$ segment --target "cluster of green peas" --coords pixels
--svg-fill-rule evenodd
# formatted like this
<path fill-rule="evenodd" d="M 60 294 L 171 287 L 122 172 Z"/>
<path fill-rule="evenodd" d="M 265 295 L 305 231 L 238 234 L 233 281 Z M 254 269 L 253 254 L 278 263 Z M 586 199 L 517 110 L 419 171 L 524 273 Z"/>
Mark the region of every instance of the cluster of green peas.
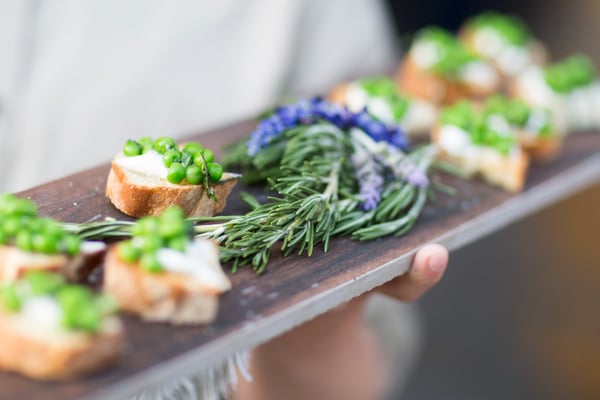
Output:
<path fill-rule="evenodd" d="M 588 85 L 593 82 L 596 76 L 595 66 L 589 58 L 583 55 L 573 55 L 560 62 L 547 66 L 544 71 L 546 81 L 551 88 L 560 93 L 568 93 L 576 88 Z"/>
<path fill-rule="evenodd" d="M 75 255 L 79 253 L 81 241 L 76 235 L 65 232 L 60 223 L 49 218 L 39 217 L 37 213 L 37 208 L 34 203 L 26 199 L 18 198 L 11 194 L 0 195 L 0 245 L 8 245 L 15 246 L 24 251 L 31 252 L 49 254 L 65 253 L 69 255 Z"/>
<path fill-rule="evenodd" d="M 203 148 L 198 142 L 190 142 L 179 148 L 174 140 L 170 137 L 164 136 L 154 140 L 149 137 L 144 137 L 138 140 L 128 140 L 123 148 L 123 153 L 127 156 L 138 156 L 152 149 L 162 155 L 164 165 L 168 168 L 167 178 L 169 182 L 176 184 L 180 183 L 185 179 L 188 183 L 196 185 L 202 183 L 207 176 L 211 182 L 218 182 L 221 178 L 223 174 L 223 167 L 214 161 L 214 153 L 209 149 Z"/>
<path fill-rule="evenodd" d="M 157 256 L 157 251 L 162 248 L 170 248 L 181 252 L 185 251 L 187 244 L 194 238 L 194 230 L 193 225 L 190 221 L 186 220 L 184 213 L 181 208 L 175 206 L 165 209 L 160 216 L 154 216 L 144 217 L 136 221 L 131 230 L 132 238 L 128 240 L 120 242 L 117 248 L 118 255 L 123 261 L 131 263 L 139 262 L 141 266 L 145 271 L 154 273 L 164 271 L 164 267 L 159 262 Z"/>
<path fill-rule="evenodd" d="M 107 296 L 94 294 L 89 288 L 79 285 L 67 284 L 60 275 L 41 271 L 30 271 L 21 280 L 0 286 L 0 303 L 3 309 L 9 312 L 19 312 L 27 299 L 38 296 L 50 297 L 56 300 L 61 310 L 62 317 L 61 324 L 64 328 L 71 330 L 80 330 L 90 332 L 95 332 L 100 328 L 103 316 L 114 313 L 117 308 L 115 302 Z"/>

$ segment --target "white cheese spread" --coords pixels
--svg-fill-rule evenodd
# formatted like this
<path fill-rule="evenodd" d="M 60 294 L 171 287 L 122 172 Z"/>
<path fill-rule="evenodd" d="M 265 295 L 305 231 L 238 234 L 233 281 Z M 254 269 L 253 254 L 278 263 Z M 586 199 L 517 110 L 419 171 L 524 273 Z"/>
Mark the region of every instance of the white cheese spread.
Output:
<path fill-rule="evenodd" d="M 164 179 L 167 179 L 168 170 L 163 161 L 162 155 L 154 150 L 149 150 L 143 154 L 129 157 L 122 154 L 116 157 L 114 161 L 121 167 L 142 175 Z"/>
<path fill-rule="evenodd" d="M 181 252 L 173 249 L 164 248 L 157 251 L 157 258 L 159 262 L 167 271 L 185 274 L 190 276 L 207 286 L 212 287 L 220 291 L 225 291 L 230 289 L 231 285 L 230 281 L 222 270 L 219 258 L 218 249 L 211 241 L 204 239 L 197 239 L 187 244 L 185 252 Z"/>

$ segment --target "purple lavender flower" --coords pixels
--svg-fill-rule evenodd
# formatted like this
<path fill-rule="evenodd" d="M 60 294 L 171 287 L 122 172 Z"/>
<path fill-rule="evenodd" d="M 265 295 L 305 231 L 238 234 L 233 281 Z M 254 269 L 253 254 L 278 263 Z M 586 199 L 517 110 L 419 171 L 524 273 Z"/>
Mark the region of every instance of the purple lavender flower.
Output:
<path fill-rule="evenodd" d="M 360 208 L 364 211 L 369 211 L 376 208 L 381 200 L 381 194 L 384 184 L 384 180 L 382 174 L 382 167 L 363 146 L 355 146 L 352 156 L 352 162 L 355 174 L 359 187 Z"/>
<path fill-rule="evenodd" d="M 426 174 L 422 169 L 415 166 L 415 168 L 406 177 L 406 181 L 411 185 L 417 187 L 425 187 L 429 185 L 429 179 Z"/>
<path fill-rule="evenodd" d="M 358 113 L 351 112 L 347 107 L 328 102 L 318 97 L 308 100 L 302 100 L 294 104 L 278 107 L 271 116 L 261 121 L 257 127 L 252 133 L 247 143 L 248 155 L 254 156 L 263 148 L 269 145 L 272 139 L 286 130 L 301 124 L 306 125 L 315 123 L 319 119 L 330 123 L 344 130 L 355 127 L 365 131 L 374 141 L 385 141 L 396 147 L 403 149 L 407 149 L 407 142 L 404 132 L 397 126 L 388 126 L 374 118 L 364 110 Z"/>

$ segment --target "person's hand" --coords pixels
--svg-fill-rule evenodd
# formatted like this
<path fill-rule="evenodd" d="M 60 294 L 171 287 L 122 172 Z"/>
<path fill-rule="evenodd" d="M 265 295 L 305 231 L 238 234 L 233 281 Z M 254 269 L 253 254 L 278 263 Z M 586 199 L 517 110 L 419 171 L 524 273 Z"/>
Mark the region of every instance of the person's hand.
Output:
<path fill-rule="evenodd" d="M 250 372 L 253 377 L 252 383 L 241 379 L 233 396 L 234 400 L 293 400 L 298 399 L 325 400 L 372 400 L 380 398 L 387 388 L 386 375 L 382 354 L 369 328 L 364 322 L 362 314 L 369 292 L 254 349 L 250 357 Z M 410 271 L 373 290 L 403 301 L 415 301 L 441 280 L 448 262 L 448 252 L 442 245 L 425 245 L 416 253 Z"/>

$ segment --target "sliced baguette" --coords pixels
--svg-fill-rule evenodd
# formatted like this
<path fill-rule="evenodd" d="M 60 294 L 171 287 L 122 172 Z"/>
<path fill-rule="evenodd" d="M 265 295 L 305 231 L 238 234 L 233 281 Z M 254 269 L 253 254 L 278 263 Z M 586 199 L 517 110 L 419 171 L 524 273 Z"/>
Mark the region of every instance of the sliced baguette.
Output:
<path fill-rule="evenodd" d="M 440 157 L 459 167 L 463 172 L 469 176 L 479 176 L 485 181 L 493 185 L 513 193 L 520 192 L 523 188 L 525 183 L 527 170 L 529 165 L 529 157 L 525 151 L 519 151 L 518 153 L 505 156 L 491 149 L 486 149 L 478 154 L 450 155 L 440 144 L 440 135 L 441 127 L 437 126 L 432 132 L 432 141 L 436 144 L 440 151 Z"/>
<path fill-rule="evenodd" d="M 100 265 L 106 249 L 106 245 L 101 242 L 82 242 L 81 251 L 78 255 L 73 257 L 63 254 L 48 254 L 25 252 L 16 247 L 12 246 L 0 245 L 0 282 L 11 282 L 22 277 L 28 270 L 42 270 L 50 272 L 57 272 L 64 276 L 68 281 L 75 282 L 80 282 L 85 281 L 91 272 Z"/>
<path fill-rule="evenodd" d="M 413 61 L 411 56 L 407 54 L 396 73 L 395 79 L 398 86 L 401 91 L 415 97 L 423 99 L 438 105 L 448 105 L 465 98 L 475 100 L 480 100 L 489 95 L 497 91 L 498 87 L 491 88 L 491 89 L 459 80 L 447 78 L 433 73 L 421 68 Z"/>
<path fill-rule="evenodd" d="M 62 331 L 58 332 L 54 331 L 50 332 L 32 328 L 31 321 L 26 320 L 17 314 L 13 315 L 0 310 L 0 334 L 2 341 L 0 348 L 0 369 L 22 374 L 31 378 L 42 380 L 66 380 L 100 370 L 117 360 L 121 353 L 124 335 L 121 323 L 116 317 L 109 317 L 104 321 L 100 331 L 94 334 L 79 332 Z"/>
<path fill-rule="evenodd" d="M 197 280 L 187 274 L 171 272 L 151 273 L 146 272 L 136 263 L 129 263 L 122 260 L 119 256 L 116 247 L 112 247 L 108 252 L 105 263 L 104 274 L 104 291 L 116 299 L 121 309 L 139 315 L 146 320 L 168 322 L 175 324 L 198 324 L 211 322 L 215 318 L 218 308 L 218 296 L 224 287 L 228 289 L 230 285 L 229 280 L 224 276 L 225 282 L 220 282 L 220 288 Z"/>
<path fill-rule="evenodd" d="M 547 162 L 556 158 L 561 151 L 564 138 L 563 135 L 554 134 L 544 137 L 535 136 L 522 131 L 517 133 L 517 138 L 521 146 L 526 153 L 528 153 L 532 161 L 537 162 Z"/>
<path fill-rule="evenodd" d="M 208 197 L 202 185 L 182 184 L 173 184 L 164 179 L 139 173 L 128 169 L 113 160 L 107 181 L 106 194 L 115 207 L 127 215 L 134 217 L 141 217 L 151 215 L 158 215 L 165 209 L 171 206 L 180 206 L 187 216 L 213 216 L 225 208 L 227 198 L 238 179 L 238 175 L 224 173 L 222 179 L 213 185 L 217 198 L 217 202 Z"/>

